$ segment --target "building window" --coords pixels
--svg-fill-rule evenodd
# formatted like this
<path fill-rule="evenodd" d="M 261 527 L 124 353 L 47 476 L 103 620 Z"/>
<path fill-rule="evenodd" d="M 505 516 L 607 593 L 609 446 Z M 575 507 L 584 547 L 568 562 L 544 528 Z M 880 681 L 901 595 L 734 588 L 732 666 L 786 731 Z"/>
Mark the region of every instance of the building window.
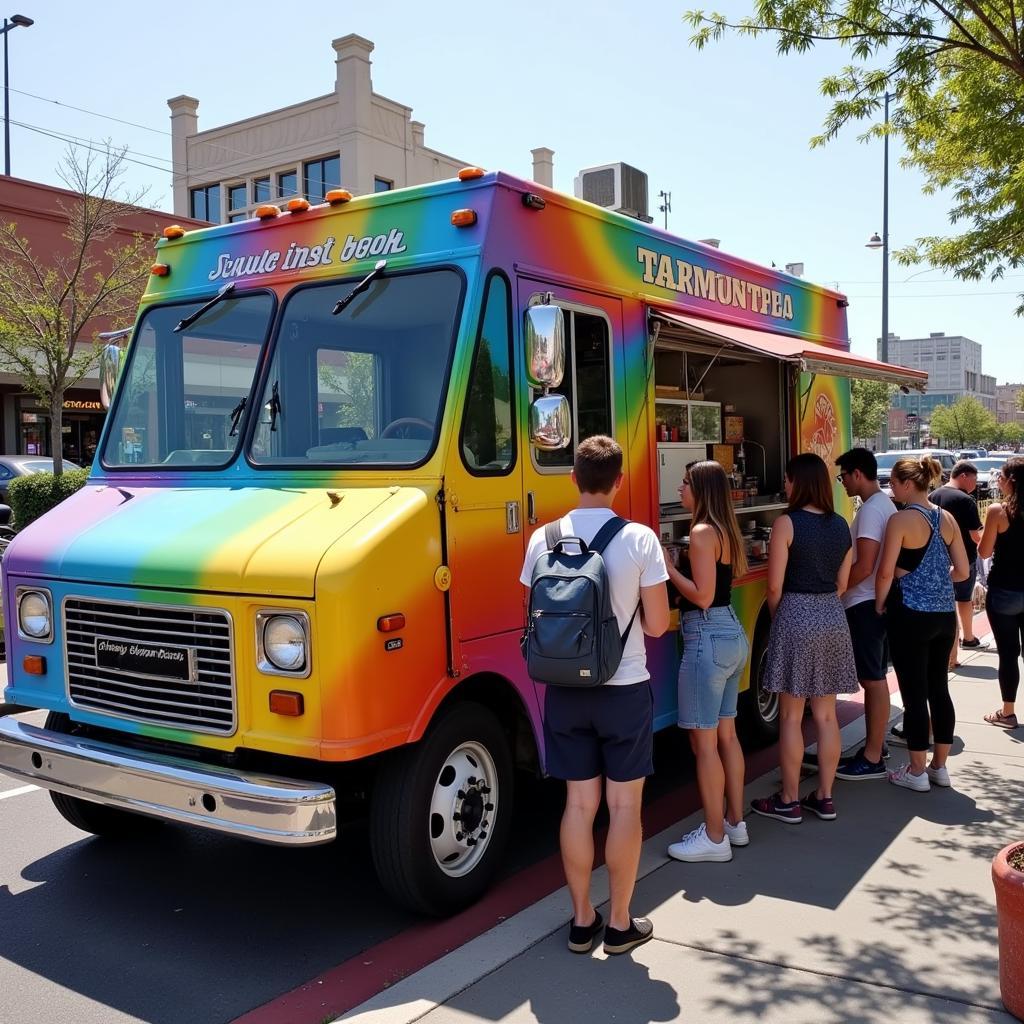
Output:
<path fill-rule="evenodd" d="M 219 223 L 221 218 L 220 203 L 220 184 L 191 189 L 191 216 L 196 219 Z"/>
<path fill-rule="evenodd" d="M 236 212 L 242 210 L 248 205 L 247 200 L 247 187 L 245 183 L 231 185 L 227 186 L 228 207 L 228 212 Z"/>
<path fill-rule="evenodd" d="M 323 203 L 327 190 L 340 188 L 340 156 L 334 156 L 318 160 L 306 162 L 304 166 L 304 185 L 305 197 L 313 204 Z"/>
<path fill-rule="evenodd" d="M 272 197 L 271 188 L 271 180 L 269 176 L 253 179 L 253 203 L 269 203 Z"/>
<path fill-rule="evenodd" d="M 249 219 L 247 213 L 238 213 L 229 215 L 228 220 L 229 224 L 230 223 L 240 222 Z"/>
<path fill-rule="evenodd" d="M 394 182 L 385 178 L 375 177 L 374 182 L 374 192 L 377 193 L 389 191 L 394 188 Z"/>
<path fill-rule="evenodd" d="M 277 175 L 277 192 L 278 198 L 289 198 L 297 195 L 297 171 L 292 171 L 282 172 Z"/>

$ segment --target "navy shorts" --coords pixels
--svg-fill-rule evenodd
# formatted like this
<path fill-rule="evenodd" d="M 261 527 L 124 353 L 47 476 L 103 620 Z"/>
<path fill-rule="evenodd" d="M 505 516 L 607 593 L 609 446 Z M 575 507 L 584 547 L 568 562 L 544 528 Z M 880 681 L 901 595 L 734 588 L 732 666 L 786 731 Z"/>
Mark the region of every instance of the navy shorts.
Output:
<path fill-rule="evenodd" d="M 649 680 L 635 684 L 574 688 L 549 685 L 546 689 L 544 715 L 547 772 L 550 776 L 569 781 L 582 781 L 601 776 L 616 782 L 634 781 L 653 774 L 653 696 Z"/>
<path fill-rule="evenodd" d="M 874 600 L 867 600 L 846 609 L 846 616 L 850 631 L 857 677 L 861 681 L 883 680 L 887 677 L 889 656 L 885 617 L 876 614 Z"/>
<path fill-rule="evenodd" d="M 965 580 L 961 582 L 955 582 L 953 585 L 955 602 L 971 602 L 973 599 L 973 593 L 975 584 L 977 577 L 977 560 L 970 563 L 970 570 L 969 577 Z"/>

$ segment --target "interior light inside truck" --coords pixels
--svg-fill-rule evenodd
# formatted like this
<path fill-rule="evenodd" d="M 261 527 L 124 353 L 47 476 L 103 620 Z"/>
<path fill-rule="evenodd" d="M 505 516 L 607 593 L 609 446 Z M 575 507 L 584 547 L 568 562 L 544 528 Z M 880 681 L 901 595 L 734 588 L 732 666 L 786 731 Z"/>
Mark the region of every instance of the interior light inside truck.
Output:
<path fill-rule="evenodd" d="M 297 618 L 290 615 L 270 615 L 263 621 L 262 648 L 267 660 L 276 668 L 284 672 L 302 672 L 305 668 L 307 659 L 306 640 L 306 632 L 302 624 Z"/>
<path fill-rule="evenodd" d="M 20 630 L 25 637 L 38 640 L 49 640 L 52 632 L 52 612 L 49 594 L 45 591 L 27 590 L 18 593 L 18 622 Z"/>

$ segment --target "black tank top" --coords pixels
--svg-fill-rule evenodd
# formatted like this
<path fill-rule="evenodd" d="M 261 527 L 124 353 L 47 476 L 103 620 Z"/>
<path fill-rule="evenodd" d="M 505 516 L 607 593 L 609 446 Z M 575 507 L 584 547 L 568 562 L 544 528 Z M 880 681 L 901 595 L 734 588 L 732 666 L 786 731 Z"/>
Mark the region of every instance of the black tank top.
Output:
<path fill-rule="evenodd" d="M 1019 514 L 1010 522 L 1008 529 L 1002 533 L 998 534 L 995 542 L 992 566 L 988 575 L 988 586 L 1015 591 L 1024 590 L 1024 518 Z"/>
<path fill-rule="evenodd" d="M 733 568 L 731 564 L 725 564 L 717 560 L 715 564 L 716 577 L 714 597 L 709 607 L 724 607 L 730 605 L 733 576 Z M 698 606 L 688 600 L 680 593 L 679 609 L 681 613 L 694 610 L 700 610 Z M 680 570 L 692 580 L 692 572 L 688 558 L 682 560 Z"/>

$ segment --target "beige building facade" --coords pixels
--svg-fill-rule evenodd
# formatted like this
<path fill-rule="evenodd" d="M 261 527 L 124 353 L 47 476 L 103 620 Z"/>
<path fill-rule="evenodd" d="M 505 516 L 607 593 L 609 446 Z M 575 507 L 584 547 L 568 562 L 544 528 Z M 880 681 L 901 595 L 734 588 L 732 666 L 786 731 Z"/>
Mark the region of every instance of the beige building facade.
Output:
<path fill-rule="evenodd" d="M 430 149 L 424 144 L 424 124 L 411 118 L 412 108 L 373 92 L 370 57 L 375 44 L 359 35 L 351 34 L 333 41 L 337 69 L 333 93 L 201 132 L 198 125 L 199 99 L 184 95 L 170 99 L 175 214 L 216 222 L 246 219 L 263 203 L 279 203 L 299 195 L 316 204 L 330 188 L 344 188 L 358 195 L 453 177 L 468 162 Z"/>
<path fill-rule="evenodd" d="M 1006 384 L 997 386 L 995 390 L 997 407 L 996 412 L 997 418 L 1000 423 L 1009 423 L 1013 422 L 1024 424 L 1024 410 L 1020 403 L 1020 398 L 1024 390 L 1024 384 Z"/>

